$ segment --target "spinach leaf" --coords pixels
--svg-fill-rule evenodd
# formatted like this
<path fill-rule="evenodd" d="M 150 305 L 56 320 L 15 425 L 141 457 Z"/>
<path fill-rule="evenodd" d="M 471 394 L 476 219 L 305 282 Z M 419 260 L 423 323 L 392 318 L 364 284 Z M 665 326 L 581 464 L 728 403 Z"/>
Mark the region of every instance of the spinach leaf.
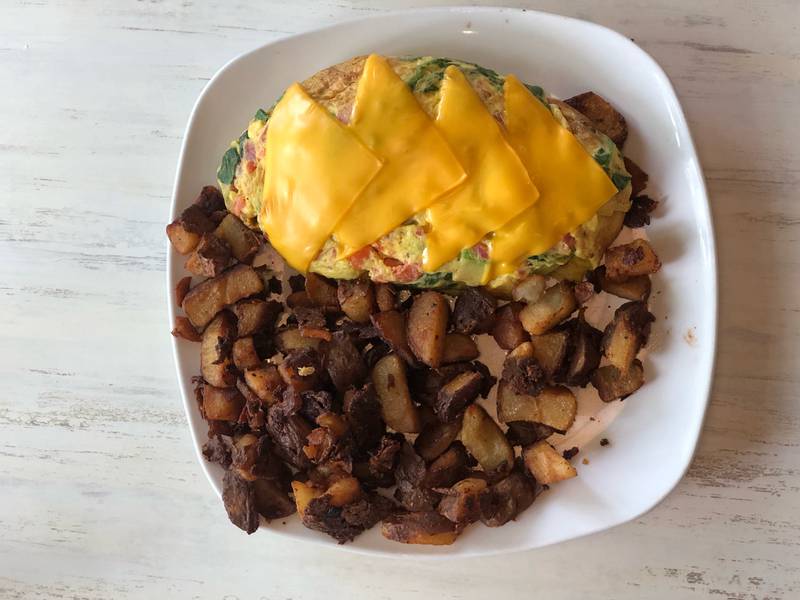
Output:
<path fill-rule="evenodd" d="M 239 149 L 239 155 L 242 156 L 244 155 L 244 145 L 246 141 L 248 138 L 248 132 L 244 131 L 237 141 Z"/>
<path fill-rule="evenodd" d="M 266 121 L 269 117 L 268 113 L 262 109 L 260 107 L 255 114 L 254 119 L 257 120 L 262 121 Z"/>
<path fill-rule="evenodd" d="M 239 154 L 235 148 L 231 147 L 225 153 L 222 158 L 222 161 L 217 173 L 217 176 L 220 182 L 229 186 L 233 181 L 236 167 L 239 162 Z"/>
<path fill-rule="evenodd" d="M 618 190 L 622 190 L 630 181 L 632 177 L 619 173 L 614 173 L 611 177 L 612 183 L 616 186 Z"/>
<path fill-rule="evenodd" d="M 537 85 L 525 84 L 525 87 L 539 100 L 549 109 L 549 106 L 546 100 L 543 88 Z"/>
<path fill-rule="evenodd" d="M 602 147 L 595 153 L 594 158 L 598 164 L 599 164 L 606 170 L 608 170 L 611 158 L 611 154 L 603 147 Z"/>

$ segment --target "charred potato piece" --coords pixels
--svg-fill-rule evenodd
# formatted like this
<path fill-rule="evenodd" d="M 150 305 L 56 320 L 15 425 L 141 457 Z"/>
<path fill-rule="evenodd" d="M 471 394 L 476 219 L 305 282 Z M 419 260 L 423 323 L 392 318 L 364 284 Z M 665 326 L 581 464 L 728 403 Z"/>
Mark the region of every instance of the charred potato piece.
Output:
<path fill-rule="evenodd" d="M 542 391 L 548 374 L 535 358 L 533 347 L 529 341 L 520 345 L 507 355 L 503 365 L 502 380 L 516 392 L 522 394 L 536 395 Z"/>
<path fill-rule="evenodd" d="M 497 310 L 496 317 L 491 332 L 492 336 L 500 347 L 510 351 L 531 338 L 523 326 L 518 316 L 523 309 L 523 305 L 519 303 L 509 303 Z"/>
<path fill-rule="evenodd" d="M 237 318 L 237 324 L 238 336 L 243 337 L 250 336 L 263 330 L 270 328 L 281 311 L 282 307 L 280 303 L 273 300 L 266 301 L 259 299 L 250 299 L 240 301 L 231 306 L 230 309 Z"/>
<path fill-rule="evenodd" d="M 298 327 L 290 327 L 277 333 L 275 337 L 276 346 L 282 352 L 289 352 L 293 350 L 310 349 L 318 349 L 322 341 L 318 338 L 303 336 Z"/>
<path fill-rule="evenodd" d="M 209 233 L 214 230 L 214 224 L 199 206 L 193 205 L 183 211 L 180 217 L 166 226 L 166 233 L 171 243 L 177 252 L 184 255 L 188 254 L 193 251 L 200 241 L 202 234 Z"/>
<path fill-rule="evenodd" d="M 186 295 L 191 287 L 191 283 L 192 279 L 191 276 L 187 276 L 180 279 L 176 285 L 175 290 L 175 300 L 178 307 L 181 306 Z"/>
<path fill-rule="evenodd" d="M 442 364 L 448 364 L 456 362 L 467 362 L 476 359 L 479 355 L 479 350 L 474 340 L 466 334 L 457 333 L 446 333 L 443 355 L 441 360 Z"/>
<path fill-rule="evenodd" d="M 215 230 L 215 235 L 226 242 L 237 261 L 249 264 L 257 253 L 261 246 L 261 242 L 258 235 L 253 231 L 243 224 L 241 220 L 234 215 L 229 213 L 224 217 Z"/>
<path fill-rule="evenodd" d="M 255 505 L 257 512 L 268 520 L 283 518 L 295 513 L 296 508 L 295 504 L 289 496 L 281 482 L 273 479 L 257 479 L 252 483 L 255 496 Z"/>
<path fill-rule="evenodd" d="M 378 444 L 385 431 L 385 426 L 382 416 L 382 407 L 372 384 L 367 384 L 361 388 L 347 390 L 344 395 L 343 410 L 352 433 L 359 448 L 366 450 L 371 449 Z"/>
<path fill-rule="evenodd" d="M 568 353 L 570 337 L 569 332 L 565 330 L 561 330 L 531 337 L 531 344 L 533 355 L 550 379 L 556 378 L 561 371 Z"/>
<path fill-rule="evenodd" d="M 202 337 L 200 358 L 201 368 L 201 373 L 206 382 L 215 387 L 232 387 L 236 380 L 236 373 L 231 356 L 232 346 L 236 337 L 236 327 L 234 317 L 226 312 L 218 315 L 205 330 Z"/>
<path fill-rule="evenodd" d="M 543 424 L 524 421 L 512 421 L 507 423 L 508 427 L 507 437 L 512 445 L 526 446 L 548 438 L 556 431 L 553 428 Z"/>
<path fill-rule="evenodd" d="M 219 388 L 208 385 L 203 386 L 202 401 L 202 411 L 206 419 L 210 421 L 237 421 L 245 404 L 245 399 L 236 388 Z"/>
<path fill-rule="evenodd" d="M 564 102 L 582 114 L 590 120 L 598 131 L 608 136 L 621 149 L 627 139 L 628 131 L 626 121 L 622 115 L 605 99 L 592 91 L 589 91 L 569 98 Z"/>
<path fill-rule="evenodd" d="M 425 426 L 417 437 L 414 443 L 414 447 L 417 453 L 427 462 L 431 462 L 447 450 L 457 438 L 461 429 L 461 420 L 457 419 L 449 423 L 433 422 Z"/>
<path fill-rule="evenodd" d="M 361 384 L 367 375 L 367 368 L 356 346 L 347 335 L 340 331 L 334 333 L 331 340 L 322 345 L 323 365 L 335 387 L 339 392 L 343 392 L 352 386 Z"/>
<path fill-rule="evenodd" d="M 412 401 L 408 386 L 404 362 L 395 354 L 389 354 L 378 361 L 372 371 L 372 380 L 379 399 L 381 403 L 383 419 L 390 428 L 403 433 L 418 433 L 421 429 L 421 423 L 419 411 Z"/>
<path fill-rule="evenodd" d="M 261 362 L 255 347 L 252 337 L 245 337 L 237 340 L 233 343 L 232 352 L 233 361 L 237 369 L 241 371 L 259 366 Z"/>
<path fill-rule="evenodd" d="M 200 283 L 187 293 L 182 305 L 184 311 L 191 322 L 197 328 L 203 328 L 226 306 L 263 291 L 263 284 L 261 279 L 252 267 L 245 265 L 237 265 L 225 271 L 218 276 Z"/>
<path fill-rule="evenodd" d="M 280 401 L 285 385 L 277 367 L 273 365 L 265 365 L 247 369 L 244 372 L 244 379 L 248 387 L 260 400 L 268 405 L 274 404 Z"/>
<path fill-rule="evenodd" d="M 297 392 L 302 392 L 316 389 L 320 382 L 321 372 L 321 366 L 318 354 L 314 350 L 308 349 L 292 350 L 278 366 L 278 372 L 285 383 Z"/>
<path fill-rule="evenodd" d="M 198 244 L 185 263 L 185 269 L 194 275 L 204 277 L 214 277 L 220 274 L 231 263 L 231 251 L 227 243 L 214 235 L 210 234 L 203 234 Z"/>
<path fill-rule="evenodd" d="M 661 268 L 661 263 L 648 241 L 640 238 L 629 243 L 610 248 L 606 251 L 605 258 L 606 276 L 610 281 L 621 282 L 633 277 L 655 273 Z"/>
<path fill-rule="evenodd" d="M 595 270 L 595 276 L 597 283 L 602 290 L 610 294 L 632 301 L 646 301 L 650 295 L 651 291 L 651 282 L 650 277 L 646 275 L 642 275 L 629 278 L 623 282 L 616 282 L 608 279 L 605 266 L 602 266 Z"/>
<path fill-rule="evenodd" d="M 577 476 L 577 471 L 564 457 L 545 441 L 540 441 L 524 449 L 523 458 L 526 468 L 540 484 L 547 485 L 568 479 Z"/>
<path fill-rule="evenodd" d="M 479 404 L 472 404 L 465 410 L 462 422 L 462 426 L 459 436 L 461 441 L 468 451 L 478 462 L 487 473 L 500 473 L 511 469 L 514 459 L 514 451 L 502 431 L 495 422 Z"/>
<path fill-rule="evenodd" d="M 454 331 L 464 334 L 484 333 L 490 330 L 493 320 L 496 304 L 495 298 L 480 290 L 473 288 L 468 288 L 460 293 L 456 300 L 453 313 Z"/>
<path fill-rule="evenodd" d="M 445 424 L 456 420 L 465 407 L 475 401 L 480 394 L 483 383 L 483 377 L 475 371 L 468 371 L 458 375 L 446 383 L 439 391 L 433 408 L 439 420 Z"/>
<path fill-rule="evenodd" d="M 230 520 L 235 525 L 249 534 L 255 532 L 259 525 L 259 518 L 256 506 L 255 492 L 252 483 L 244 480 L 234 471 L 230 470 L 225 473 L 223 481 L 222 499 Z"/>
<path fill-rule="evenodd" d="M 577 412 L 577 401 L 574 394 L 567 388 L 559 386 L 545 388 L 536 396 L 516 393 L 506 382 L 502 381 L 498 384 L 497 403 L 498 421 L 505 423 L 516 421 L 525 421 L 542 424 L 552 428 L 557 431 L 564 432 L 572 426 Z"/>
<path fill-rule="evenodd" d="M 536 495 L 535 484 L 522 473 L 516 470 L 507 477 L 480 493 L 480 519 L 486 526 L 493 527 L 501 526 L 514 519 L 534 502 Z"/>
<path fill-rule="evenodd" d="M 175 326 L 171 333 L 175 337 L 181 338 L 188 341 L 197 342 L 201 341 L 201 336 L 192 325 L 190 321 L 185 317 L 181 316 L 177 316 L 175 319 Z"/>
<path fill-rule="evenodd" d="M 565 319 L 577 309 L 577 302 L 574 293 L 573 285 L 566 281 L 562 281 L 546 290 L 539 301 L 533 304 L 526 305 L 519 314 L 520 320 L 526 331 L 533 335 L 539 335 L 545 333 Z"/>
<path fill-rule="evenodd" d="M 309 298 L 314 305 L 327 308 L 339 308 L 338 292 L 336 283 L 317 274 L 313 273 L 308 273 L 305 282 L 305 290 Z"/>
<path fill-rule="evenodd" d="M 345 280 L 339 282 L 337 290 L 338 302 L 346 316 L 352 320 L 359 323 L 368 323 L 370 320 L 370 316 L 376 309 L 375 291 L 371 282 L 367 279 L 363 278 L 351 281 Z"/>
<path fill-rule="evenodd" d="M 632 160 L 627 155 L 624 159 L 625 168 L 631 177 L 631 197 L 636 197 L 646 188 L 649 177 L 647 173 L 643 170 Z"/>
<path fill-rule="evenodd" d="M 636 391 L 644 384 L 644 374 L 641 362 L 637 359 L 633 361 L 629 368 L 623 371 L 612 365 L 607 365 L 599 368 L 592 374 L 591 383 L 596 388 L 601 399 L 605 402 L 610 402 L 619 398 L 624 398 Z"/>
<path fill-rule="evenodd" d="M 469 471 L 469 460 L 463 445 L 455 442 L 450 448 L 434 460 L 428 468 L 424 478 L 423 486 L 431 488 L 448 488 L 456 482 L 466 477 Z"/>
<path fill-rule="evenodd" d="M 466 478 L 456 483 L 446 491 L 437 508 L 438 512 L 447 519 L 455 523 L 463 524 L 475 522 L 480 518 L 480 495 L 487 487 L 487 483 L 484 479 L 474 478 Z"/>
<path fill-rule="evenodd" d="M 624 221 L 624 225 L 632 229 L 645 227 L 651 223 L 651 213 L 658 207 L 659 202 L 647 196 L 642 195 L 632 198 L 630 207 L 625 215 Z"/>
<path fill-rule="evenodd" d="M 220 190 L 214 186 L 204 186 L 201 190 L 194 202 L 205 214 L 210 215 L 218 211 L 224 211 L 225 207 L 224 198 Z"/>
<path fill-rule="evenodd" d="M 580 316 L 571 323 L 571 351 L 564 379 L 568 385 L 584 387 L 588 384 L 591 373 L 599 366 L 601 355 L 601 343 L 603 334 L 585 321 L 581 310 Z"/>
<path fill-rule="evenodd" d="M 387 283 L 378 283 L 375 287 L 375 297 L 377 306 L 377 310 L 382 312 L 394 310 L 397 308 L 395 293 L 393 286 Z"/>
<path fill-rule="evenodd" d="M 406 322 L 405 316 L 401 313 L 395 310 L 389 310 L 373 314 L 371 318 L 372 322 L 382 339 L 386 341 L 393 350 L 410 365 L 416 365 L 416 360 L 408 344 Z"/>
<path fill-rule="evenodd" d="M 518 282 L 513 288 L 511 293 L 512 299 L 516 302 L 523 302 L 527 304 L 533 304 L 539 301 L 544 293 L 546 288 L 546 277 L 538 274 L 532 274 Z"/>
<path fill-rule="evenodd" d="M 442 294 L 432 291 L 425 291 L 415 298 L 410 311 L 407 326 L 407 335 L 409 346 L 416 357 L 425 364 L 435 368 L 441 365 L 444 349 L 445 337 L 449 315 L 449 305 L 446 299 Z"/>
<path fill-rule="evenodd" d="M 629 302 L 619 307 L 615 312 L 613 321 L 607 326 L 603 335 L 602 345 L 603 353 L 610 363 L 625 372 L 632 363 L 639 351 L 645 344 L 649 336 L 651 322 L 655 319 L 643 302 Z"/>
<path fill-rule="evenodd" d="M 381 535 L 390 540 L 410 544 L 445 545 L 451 545 L 457 537 L 458 531 L 454 523 L 434 511 L 397 514 L 384 519 L 381 529 Z"/>

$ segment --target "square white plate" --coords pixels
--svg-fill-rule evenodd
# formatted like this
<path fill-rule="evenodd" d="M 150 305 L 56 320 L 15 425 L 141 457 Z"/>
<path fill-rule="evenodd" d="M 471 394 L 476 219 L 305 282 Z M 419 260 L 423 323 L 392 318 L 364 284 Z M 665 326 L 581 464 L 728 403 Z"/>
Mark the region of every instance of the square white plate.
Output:
<path fill-rule="evenodd" d="M 580 477 L 552 486 L 515 522 L 500 528 L 470 527 L 452 547 L 406 546 L 382 539 L 376 527 L 341 548 L 370 554 L 446 556 L 482 555 L 535 548 L 596 532 L 629 521 L 650 510 L 673 489 L 687 469 L 699 435 L 708 399 L 715 351 L 717 300 L 715 250 L 708 203 L 700 167 L 681 107 L 663 70 L 644 52 L 621 34 L 591 23 L 539 12 L 489 8 L 443 8 L 405 11 L 343 23 L 269 43 L 228 63 L 213 77 L 199 97 L 189 120 L 176 175 L 170 221 L 194 199 L 202 186 L 215 182 L 216 167 L 230 140 L 238 136 L 258 107 L 268 107 L 290 83 L 303 79 L 322 68 L 360 54 L 447 56 L 471 61 L 544 87 L 546 91 L 562 99 L 590 89 L 605 97 L 625 115 L 631 132 L 624 149 L 650 174 L 649 192 L 664 201 L 648 233 L 665 266 L 654 279 L 651 311 L 658 317 L 645 367 L 648 383 L 624 404 L 600 436 L 585 441 L 576 460 Z M 199 452 L 207 432 L 193 397 L 191 377 L 199 372 L 199 345 L 173 339 L 178 379 L 200 464 L 219 495 L 222 470 L 205 462 Z M 335 546 L 329 537 L 304 528 L 295 516 L 265 526 L 256 535 L 285 535 Z M 175 316 L 173 289 L 184 273 L 181 256 L 168 249 L 168 299 L 170 324 Z M 599 437 L 610 438 L 611 444 L 600 448 Z M 227 519 L 221 502 L 219 519 Z"/>

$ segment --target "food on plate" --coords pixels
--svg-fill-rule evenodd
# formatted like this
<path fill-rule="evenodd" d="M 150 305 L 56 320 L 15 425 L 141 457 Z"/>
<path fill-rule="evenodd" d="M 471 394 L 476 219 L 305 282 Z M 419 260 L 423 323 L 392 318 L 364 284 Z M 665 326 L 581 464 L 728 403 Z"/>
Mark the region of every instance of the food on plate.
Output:
<path fill-rule="evenodd" d="M 258 111 L 245 132 L 226 151 L 217 174 L 221 190 L 207 185 L 166 229 L 187 273 L 175 287 L 175 301 L 185 314 L 176 316 L 173 332 L 178 344 L 199 342 L 200 376 L 194 379 L 198 407 L 209 428 L 202 455 L 225 471 L 222 483 L 223 504 L 232 523 L 251 534 L 263 520 L 285 519 L 295 512 L 305 526 L 345 544 L 378 523 L 383 537 L 400 543 L 449 545 L 473 522 L 496 528 L 520 517 L 549 486 L 578 475 L 570 454 L 559 451 L 579 415 L 577 388 L 592 387 L 604 403 L 626 398 L 645 384 L 642 356 L 654 318 L 648 303 L 661 261 L 641 230 L 658 203 L 644 195 L 649 176 L 620 151 L 629 131 L 623 115 L 591 91 L 563 102 L 520 80 L 468 62 L 437 58 L 386 58 L 371 54 L 330 67 L 289 88 L 272 108 Z M 494 352 L 505 353 L 499 373 L 492 370 Z M 614 318 L 600 315 L 606 303 Z"/>

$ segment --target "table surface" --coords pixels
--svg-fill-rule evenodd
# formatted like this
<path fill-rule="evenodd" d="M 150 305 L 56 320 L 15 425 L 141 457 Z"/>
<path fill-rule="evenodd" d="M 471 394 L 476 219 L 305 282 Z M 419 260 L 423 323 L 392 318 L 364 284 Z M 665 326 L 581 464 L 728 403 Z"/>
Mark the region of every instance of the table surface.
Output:
<path fill-rule="evenodd" d="M 578 1 L 502 2 L 568 14 L 607 25 L 634 39 L 666 69 L 682 101 L 704 165 L 715 220 L 720 260 L 720 328 L 718 362 L 709 412 L 696 457 L 679 487 L 651 513 L 611 531 L 541 550 L 501 557 L 440 562 L 378 560 L 262 535 L 247 537 L 230 525 L 197 464 L 180 401 L 166 331 L 164 226 L 183 128 L 195 98 L 216 69 L 235 55 L 277 37 L 397 6 L 392 2 L 321 1 L 208 3 L 175 0 L 136 2 L 4 0 L 0 9 L 0 164 L 7 175 L 0 180 L 0 374 L 5 382 L 0 409 L 0 598 L 182 597 L 292 599 L 437 597 L 451 599 L 527 597 L 540 590 L 545 598 L 655 598 L 708 596 L 743 599 L 800 597 L 800 339 L 800 207 L 797 190 L 800 180 L 800 7 L 796 2 Z"/>

